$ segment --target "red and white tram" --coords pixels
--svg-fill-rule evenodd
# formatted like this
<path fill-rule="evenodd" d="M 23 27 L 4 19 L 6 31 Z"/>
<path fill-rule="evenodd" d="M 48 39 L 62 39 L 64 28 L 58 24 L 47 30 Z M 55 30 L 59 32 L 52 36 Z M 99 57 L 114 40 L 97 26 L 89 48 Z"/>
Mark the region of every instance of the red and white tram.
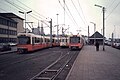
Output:
<path fill-rule="evenodd" d="M 81 49 L 84 45 L 84 40 L 82 36 L 78 35 L 73 35 L 69 37 L 69 47 L 71 50 L 74 49 Z"/>
<path fill-rule="evenodd" d="M 69 45 L 69 37 L 67 36 L 63 36 L 65 37 L 61 36 L 60 39 L 60 47 L 68 47 Z"/>
<path fill-rule="evenodd" d="M 58 37 L 52 37 L 52 46 L 54 47 L 59 46 L 59 42 L 57 38 Z"/>
<path fill-rule="evenodd" d="M 50 37 L 48 36 L 44 36 L 36 35 L 32 33 L 18 33 L 18 40 L 17 49 L 18 53 L 23 53 L 33 51 L 40 49 L 46 48 L 50 47 Z"/>

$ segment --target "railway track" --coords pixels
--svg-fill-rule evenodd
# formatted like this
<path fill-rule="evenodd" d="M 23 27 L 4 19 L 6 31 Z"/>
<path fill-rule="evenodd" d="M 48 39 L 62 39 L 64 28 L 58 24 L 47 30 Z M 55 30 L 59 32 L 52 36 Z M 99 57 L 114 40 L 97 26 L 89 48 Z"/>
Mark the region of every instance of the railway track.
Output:
<path fill-rule="evenodd" d="M 74 52 L 69 51 L 68 53 L 63 55 L 62 53 L 61 56 L 55 61 L 50 65 L 36 75 L 29 80 L 55 80 L 57 77 L 63 70 L 67 65 L 68 67 L 69 62 L 71 61 L 74 56 L 75 59 L 78 54 L 78 51 L 74 51 Z"/>
<path fill-rule="evenodd" d="M 9 66 L 16 65 L 16 64 L 24 62 L 30 60 L 41 57 L 47 55 L 52 55 L 48 53 L 55 53 L 55 51 L 51 51 L 53 52 L 45 52 L 41 54 L 37 55 L 31 55 L 35 53 L 30 54 L 30 56 L 28 57 L 23 58 L 25 59 L 18 59 L 17 61 L 13 62 L 8 62 L 10 60 L 7 60 L 7 62 L 5 65 L 0 64 L 3 66 L 0 67 L 0 71 L 8 67 Z M 56 52 L 61 54 L 61 50 L 58 51 Z M 24 57 L 22 56 L 18 56 L 20 57 L 16 57 L 19 58 Z M 24 55 L 25 55 L 25 54 L 24 53 Z M 27 54 L 26 53 L 26 55 L 27 55 Z"/>

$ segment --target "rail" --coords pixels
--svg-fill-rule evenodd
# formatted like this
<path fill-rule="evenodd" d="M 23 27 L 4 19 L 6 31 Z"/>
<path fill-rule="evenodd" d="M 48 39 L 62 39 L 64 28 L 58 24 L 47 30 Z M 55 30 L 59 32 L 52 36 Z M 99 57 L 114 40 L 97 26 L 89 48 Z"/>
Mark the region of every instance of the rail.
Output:
<path fill-rule="evenodd" d="M 62 55 L 55 61 L 50 65 L 43 70 L 39 73 L 30 79 L 31 80 L 55 80 L 55 79 L 61 72 L 64 68 L 65 67 L 66 67 L 69 62 L 73 57 L 74 55 L 75 57 L 75 52 L 74 54 L 69 52 L 67 54 L 63 55 Z"/>

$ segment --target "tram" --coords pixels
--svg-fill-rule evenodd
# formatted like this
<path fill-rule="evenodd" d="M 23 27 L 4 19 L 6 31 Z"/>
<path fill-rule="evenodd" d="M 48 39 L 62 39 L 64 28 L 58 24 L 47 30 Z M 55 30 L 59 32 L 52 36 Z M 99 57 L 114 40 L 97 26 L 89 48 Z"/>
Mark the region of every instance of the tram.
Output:
<path fill-rule="evenodd" d="M 78 35 L 73 35 L 69 37 L 69 47 L 71 50 L 74 49 L 82 49 L 82 48 L 84 45 L 84 38 L 82 36 Z"/>
<path fill-rule="evenodd" d="M 60 46 L 61 48 L 65 47 L 69 47 L 69 37 L 63 36 L 65 37 L 60 37 Z"/>
<path fill-rule="evenodd" d="M 18 33 L 17 42 L 18 42 L 17 45 L 17 52 L 20 53 L 24 53 L 34 51 L 40 49 L 48 48 L 51 47 L 50 40 L 50 36 L 44 36 L 38 35 L 31 33 Z M 54 37 L 54 39 L 53 37 L 54 41 L 52 43 L 53 46 L 57 46 L 60 45 L 55 43 L 57 42 L 55 42 L 57 38 Z"/>

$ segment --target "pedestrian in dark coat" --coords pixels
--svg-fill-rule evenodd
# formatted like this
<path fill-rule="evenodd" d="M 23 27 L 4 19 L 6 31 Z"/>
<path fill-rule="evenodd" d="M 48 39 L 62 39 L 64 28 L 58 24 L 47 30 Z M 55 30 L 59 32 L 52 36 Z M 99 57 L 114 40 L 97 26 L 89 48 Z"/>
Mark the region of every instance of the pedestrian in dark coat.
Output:
<path fill-rule="evenodd" d="M 99 44 L 96 40 L 95 47 L 96 45 L 96 51 L 99 51 Z"/>

